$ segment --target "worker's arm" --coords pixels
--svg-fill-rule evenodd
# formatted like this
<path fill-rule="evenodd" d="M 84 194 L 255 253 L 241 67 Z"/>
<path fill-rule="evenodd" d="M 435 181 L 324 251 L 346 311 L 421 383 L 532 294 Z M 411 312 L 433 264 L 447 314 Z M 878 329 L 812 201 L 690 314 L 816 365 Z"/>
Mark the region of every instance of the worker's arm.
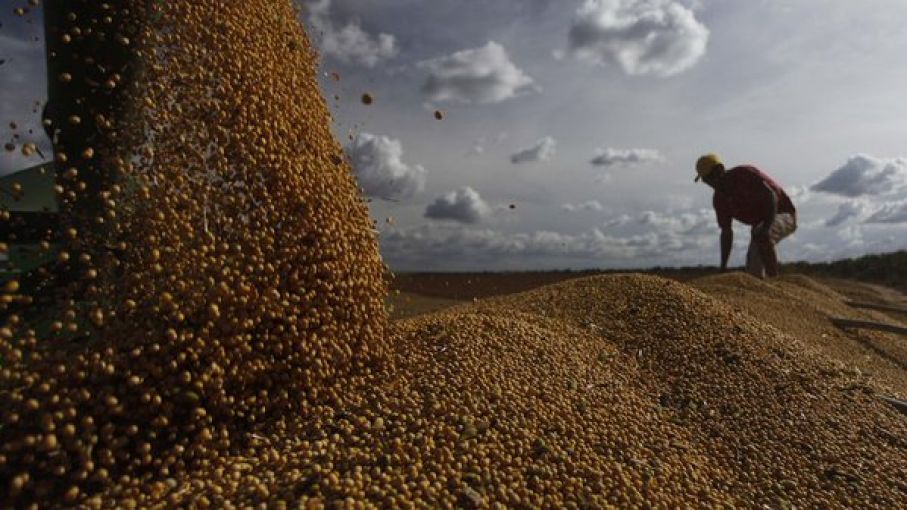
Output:
<path fill-rule="evenodd" d="M 778 201 L 777 194 L 768 185 L 763 182 L 764 189 L 767 193 L 766 200 L 770 200 L 769 209 L 769 213 L 766 219 L 757 225 L 753 230 L 753 236 L 757 238 L 762 238 L 767 236 L 771 227 L 774 222 L 777 213 Z"/>
<path fill-rule="evenodd" d="M 727 271 L 727 265 L 732 248 L 733 242 L 733 230 L 729 227 L 727 228 L 722 228 L 720 237 L 721 257 L 721 271 Z"/>

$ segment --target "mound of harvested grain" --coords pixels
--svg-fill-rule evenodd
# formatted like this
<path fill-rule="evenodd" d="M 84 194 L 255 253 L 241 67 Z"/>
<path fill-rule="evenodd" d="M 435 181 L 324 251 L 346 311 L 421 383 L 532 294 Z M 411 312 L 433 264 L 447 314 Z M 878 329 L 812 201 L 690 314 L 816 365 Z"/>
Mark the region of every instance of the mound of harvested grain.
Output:
<path fill-rule="evenodd" d="M 779 331 L 682 284 L 656 278 L 632 275 L 578 280 L 397 323 L 388 371 L 356 380 L 330 405 L 315 407 L 307 422 L 288 418 L 285 430 L 260 433 L 248 448 L 215 459 L 191 475 L 106 495 L 120 502 L 227 505 L 299 503 L 307 508 L 374 506 L 385 507 L 518 507 L 743 506 L 780 508 L 793 506 L 900 507 L 907 499 L 902 478 L 907 467 L 906 422 L 897 413 L 865 392 L 859 379 L 814 359 Z"/>
<path fill-rule="evenodd" d="M 791 336 L 795 341 L 814 352 L 833 360 L 840 369 L 866 375 L 873 386 L 887 393 L 907 395 L 907 344 L 895 334 L 867 331 L 843 331 L 832 324 L 828 318 L 836 317 L 895 323 L 892 318 L 876 311 L 858 310 L 846 305 L 844 296 L 806 276 L 792 275 L 765 282 L 743 273 L 729 273 L 699 279 L 691 282 L 693 286 L 758 319 L 772 325 Z"/>
<path fill-rule="evenodd" d="M 319 408 L 312 419 L 290 434 L 262 435 L 255 446 L 150 497 L 151 489 L 127 495 L 149 505 L 162 500 L 181 505 L 203 496 L 217 507 L 230 500 L 237 506 L 267 499 L 271 504 L 302 499 L 312 505 L 348 500 L 367 501 L 382 507 L 478 505 L 494 499 L 510 505 L 558 506 L 565 494 L 575 501 L 604 501 L 610 494 L 617 501 L 641 503 L 656 493 L 681 501 L 685 472 L 705 477 L 709 471 L 706 460 L 690 459 L 681 451 L 669 452 L 656 462 L 651 450 L 667 446 L 648 442 L 656 430 L 659 414 L 637 395 L 642 379 L 627 376 L 614 356 L 622 357 L 595 335 L 530 316 L 502 319 L 487 313 L 474 312 L 427 318 L 406 324 L 396 334 L 393 369 L 352 389 L 331 406 Z M 703 502 L 719 502 L 721 495 L 706 486 L 701 497 Z M 651 475 L 630 467 L 654 462 Z M 654 479 L 651 489 L 642 488 L 641 476 Z M 674 426 L 679 442 L 686 433 Z"/>
<path fill-rule="evenodd" d="M 907 469 L 907 446 L 902 439 L 907 428 L 904 418 L 875 398 L 860 375 L 843 371 L 772 327 L 681 284 L 646 276 L 619 276 L 574 281 L 499 300 L 491 307 L 493 311 L 520 310 L 573 324 L 597 332 L 627 354 L 636 355 L 643 377 L 650 383 L 654 395 L 650 404 L 663 408 L 666 420 L 681 424 L 695 436 L 690 449 L 719 466 L 723 475 L 710 480 L 741 505 L 763 504 L 776 508 L 791 501 L 808 506 L 831 504 L 852 507 L 903 505 L 907 498 L 907 487 L 899 480 Z"/>

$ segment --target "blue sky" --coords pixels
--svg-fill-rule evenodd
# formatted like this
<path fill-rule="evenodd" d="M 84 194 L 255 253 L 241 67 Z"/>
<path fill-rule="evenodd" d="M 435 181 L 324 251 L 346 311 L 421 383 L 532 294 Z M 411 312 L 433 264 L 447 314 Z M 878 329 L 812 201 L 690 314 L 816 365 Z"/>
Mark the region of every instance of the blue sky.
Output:
<path fill-rule="evenodd" d="M 717 152 L 729 165 L 751 162 L 773 176 L 789 191 L 800 213 L 798 232 L 779 247 L 783 259 L 823 260 L 907 248 L 907 100 L 906 94 L 907 6 L 902 0 L 697 0 L 305 0 L 301 17 L 322 51 L 321 83 L 335 119 L 335 129 L 371 202 L 387 262 L 396 270 L 480 270 L 608 267 L 615 268 L 718 263 L 718 235 L 708 187 L 693 182 L 693 162 L 703 152 Z M 23 39 L 28 31 L 3 12 L 0 53 L 26 55 Z M 20 82 L 8 78 L 13 61 L 0 68 L 0 85 L 19 84 L 39 71 L 37 65 L 14 72 Z M 741 263 L 749 236 L 747 227 L 737 224 L 734 263 Z M 1 113 L 9 117 L 25 101 L 4 92 Z M 12 169 L 9 155 L 3 154 L 0 171 Z M 375 99 L 369 106 L 359 100 L 366 91 Z"/>

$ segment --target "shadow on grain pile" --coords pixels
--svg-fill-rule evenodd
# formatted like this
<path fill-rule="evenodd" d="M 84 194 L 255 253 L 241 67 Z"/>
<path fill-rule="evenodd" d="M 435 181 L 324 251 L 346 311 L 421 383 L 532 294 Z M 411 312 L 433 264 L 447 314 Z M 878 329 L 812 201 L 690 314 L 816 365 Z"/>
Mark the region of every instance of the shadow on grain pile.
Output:
<path fill-rule="evenodd" d="M 880 312 L 855 309 L 845 304 L 847 298 L 829 287 L 803 275 L 789 275 L 770 281 L 759 280 L 743 273 L 731 273 L 700 278 L 689 283 L 695 287 L 736 309 L 749 314 L 791 336 L 793 340 L 820 356 L 832 361 L 836 370 L 866 376 L 866 381 L 883 392 L 907 395 L 907 343 L 895 334 L 861 330 L 844 331 L 834 326 L 828 318 L 833 317 L 857 319 L 897 324 L 895 318 Z"/>

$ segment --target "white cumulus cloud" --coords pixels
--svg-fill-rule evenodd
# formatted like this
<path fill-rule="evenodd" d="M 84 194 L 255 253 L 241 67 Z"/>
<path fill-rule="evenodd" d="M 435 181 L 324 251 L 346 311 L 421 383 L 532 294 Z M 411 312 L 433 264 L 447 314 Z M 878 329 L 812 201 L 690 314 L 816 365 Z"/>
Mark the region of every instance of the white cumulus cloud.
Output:
<path fill-rule="evenodd" d="M 425 216 L 434 219 L 445 219 L 470 224 L 478 223 L 491 214 L 492 209 L 482 198 L 478 192 L 471 187 L 465 186 L 457 190 L 449 192 L 439 197 L 432 203 L 428 205 L 425 211 Z"/>
<path fill-rule="evenodd" d="M 362 65 L 371 68 L 381 62 L 394 57 L 399 53 L 394 35 L 383 33 L 373 35 L 365 31 L 358 20 L 351 20 L 343 24 L 336 23 L 331 14 L 331 0 L 315 0 L 308 3 L 309 23 L 314 30 L 312 32 L 318 42 L 323 54 L 336 58 L 342 62 Z"/>
<path fill-rule="evenodd" d="M 605 228 L 621 227 L 627 225 L 632 221 L 632 217 L 625 213 L 610 219 L 605 222 L 604 225 Z"/>
<path fill-rule="evenodd" d="M 788 196 L 795 202 L 800 203 L 804 203 L 812 199 L 812 194 L 810 188 L 807 186 L 791 186 L 786 189 Z"/>
<path fill-rule="evenodd" d="M 852 219 L 862 217 L 868 213 L 870 209 L 866 203 L 858 201 L 849 201 L 840 204 L 838 209 L 834 216 L 825 220 L 825 226 L 830 227 L 836 227 L 841 225 Z"/>
<path fill-rule="evenodd" d="M 907 223 L 907 200 L 902 200 L 891 202 L 884 204 L 867 219 L 865 223 L 887 223 L 891 224 L 900 223 Z"/>
<path fill-rule="evenodd" d="M 849 159 L 844 165 L 833 172 L 824 179 L 812 186 L 811 190 L 850 197 L 856 197 L 868 195 L 882 195 L 899 191 L 907 186 L 907 158 L 896 158 L 882 159 L 863 154 L 857 154 Z"/>
<path fill-rule="evenodd" d="M 401 141 L 364 132 L 358 134 L 347 148 L 347 153 L 356 176 L 366 195 L 387 199 L 397 199 L 410 197 L 424 189 L 427 171 L 420 165 L 408 165 L 402 161 L 403 151 Z"/>
<path fill-rule="evenodd" d="M 660 152 L 654 149 L 623 149 L 607 148 L 605 149 L 600 149 L 597 154 L 590 162 L 592 165 L 601 166 L 629 165 L 656 162 L 661 161 L 664 159 Z"/>
<path fill-rule="evenodd" d="M 505 48 L 494 41 L 489 41 L 485 46 L 456 52 L 450 55 L 419 62 L 417 67 L 428 71 L 428 75 L 422 87 L 422 91 L 431 101 L 448 101 L 466 103 L 496 103 L 537 89 L 532 78 L 527 75 L 512 62 Z"/>
<path fill-rule="evenodd" d="M 714 211 L 707 209 L 700 209 L 700 210 L 671 213 L 648 210 L 643 212 L 639 217 L 639 223 L 650 226 L 661 233 L 669 235 L 697 235 L 711 233 L 718 229 Z"/>
<path fill-rule="evenodd" d="M 560 207 L 565 211 L 569 212 L 586 211 L 602 211 L 604 208 L 602 204 L 597 200 L 589 200 L 577 204 L 567 203 L 564 204 Z"/>
<path fill-rule="evenodd" d="M 579 261 L 584 265 L 598 265 L 604 267 L 616 265 L 640 267 L 673 256 L 681 256 L 686 260 L 700 260 L 699 253 L 716 242 L 713 236 L 671 234 L 654 230 L 646 232 L 621 235 L 610 235 L 597 228 L 576 233 L 541 230 L 510 233 L 492 229 L 452 224 L 441 224 L 399 228 L 391 227 L 382 233 L 381 248 L 386 260 L 395 266 L 441 269 L 462 268 L 503 269 L 519 267 L 537 268 L 547 260 Z"/>
<path fill-rule="evenodd" d="M 586 0 L 576 12 L 569 31 L 567 52 L 579 60 L 605 66 L 616 65 L 629 75 L 650 75 L 665 77 L 677 74 L 690 68 L 705 54 L 710 31 L 695 16 L 692 10 L 679 2 L 671 0 Z"/>
<path fill-rule="evenodd" d="M 846 242 L 849 247 L 861 247 L 865 244 L 864 237 L 864 231 L 862 225 L 851 225 L 844 227 L 837 231 L 837 236 L 842 240 Z"/>
<path fill-rule="evenodd" d="M 556 140 L 549 135 L 537 141 L 534 145 L 520 150 L 510 156 L 510 161 L 514 164 L 519 164 L 528 162 L 543 161 L 549 161 L 554 155 L 556 148 Z"/>
<path fill-rule="evenodd" d="M 431 262 L 441 260 L 467 260 L 471 262 L 486 261 L 493 264 L 502 262 L 501 256 L 529 259 L 537 257 L 560 256 L 629 260 L 639 256 L 652 256 L 659 253 L 661 249 L 658 236 L 653 234 L 633 235 L 625 237 L 607 236 L 597 229 L 576 234 L 540 230 L 530 232 L 506 233 L 490 229 L 458 226 L 443 226 L 431 227 L 423 226 L 398 229 L 392 228 L 382 234 L 382 250 L 390 260 Z"/>

